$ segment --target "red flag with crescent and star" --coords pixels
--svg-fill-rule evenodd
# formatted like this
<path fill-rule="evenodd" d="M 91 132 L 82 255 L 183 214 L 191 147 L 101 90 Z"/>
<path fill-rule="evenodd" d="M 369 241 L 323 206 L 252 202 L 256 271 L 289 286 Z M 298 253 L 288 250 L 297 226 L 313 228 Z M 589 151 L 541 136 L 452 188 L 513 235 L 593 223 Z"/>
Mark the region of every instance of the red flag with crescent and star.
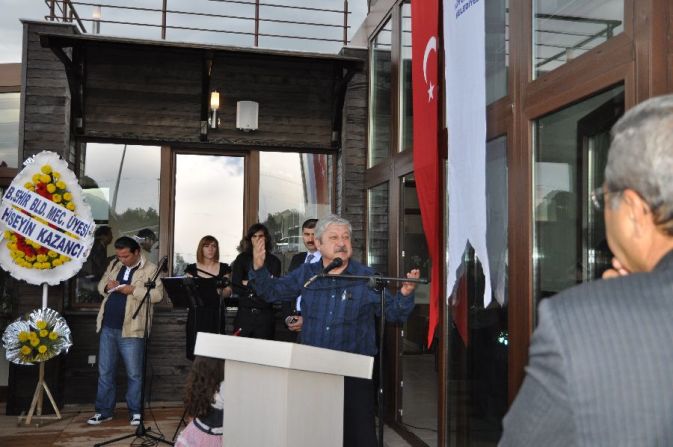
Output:
<path fill-rule="evenodd" d="M 412 22 L 412 77 L 413 99 L 413 159 L 416 184 L 423 226 L 432 266 L 430 292 L 428 346 L 432 344 L 439 313 L 439 297 L 441 281 L 440 277 L 442 220 L 440 201 L 442 197 L 440 179 L 441 168 L 438 141 L 438 129 L 440 96 L 439 91 L 439 60 L 438 56 L 439 44 L 439 0 L 412 0 L 411 8 Z"/>

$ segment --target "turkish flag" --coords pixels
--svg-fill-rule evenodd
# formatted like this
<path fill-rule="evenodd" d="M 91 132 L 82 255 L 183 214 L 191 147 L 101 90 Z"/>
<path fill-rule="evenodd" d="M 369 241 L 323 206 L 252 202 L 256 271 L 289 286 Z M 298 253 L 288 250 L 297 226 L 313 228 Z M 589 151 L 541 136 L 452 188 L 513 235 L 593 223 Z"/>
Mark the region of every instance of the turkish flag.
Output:
<path fill-rule="evenodd" d="M 438 320 L 441 262 L 441 228 L 442 228 L 440 175 L 441 169 L 438 140 L 439 106 L 440 102 L 439 87 L 440 82 L 439 69 L 439 0 L 412 0 L 411 8 L 412 22 L 412 71 L 413 105 L 413 157 L 416 185 L 425 236 L 432 265 L 430 295 L 428 338 L 427 343 L 431 346 Z"/>

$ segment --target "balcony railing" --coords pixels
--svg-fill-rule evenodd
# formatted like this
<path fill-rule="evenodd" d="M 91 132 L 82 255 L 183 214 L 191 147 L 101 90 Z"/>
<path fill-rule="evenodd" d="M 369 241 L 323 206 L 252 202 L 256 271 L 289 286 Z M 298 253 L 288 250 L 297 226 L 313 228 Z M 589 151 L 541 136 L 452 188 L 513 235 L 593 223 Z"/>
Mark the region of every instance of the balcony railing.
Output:
<path fill-rule="evenodd" d="M 130 4 L 101 3 L 71 0 L 44 0 L 49 10 L 46 20 L 73 23 L 84 33 L 100 33 L 102 27 L 104 33 L 110 35 L 221 44 L 259 47 L 263 38 L 265 47 L 284 46 L 307 47 L 311 50 L 322 47 L 337 49 L 348 44 L 351 14 L 347 0 L 343 0 L 342 8 L 336 9 L 321 6 L 331 6 L 338 2 L 322 0 L 284 0 L 295 4 L 273 3 L 269 0 L 194 0 L 190 2 L 178 2 L 190 9 L 169 8 L 169 0 L 146 0 L 144 5 L 137 1 Z"/>

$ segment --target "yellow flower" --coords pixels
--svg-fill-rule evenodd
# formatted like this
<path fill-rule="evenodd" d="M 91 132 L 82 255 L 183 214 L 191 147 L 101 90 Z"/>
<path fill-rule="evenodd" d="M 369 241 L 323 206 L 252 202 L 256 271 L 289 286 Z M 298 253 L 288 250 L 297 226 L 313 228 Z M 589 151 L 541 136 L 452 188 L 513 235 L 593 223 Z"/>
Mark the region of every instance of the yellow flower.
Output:
<path fill-rule="evenodd" d="M 26 331 L 20 331 L 18 335 L 18 340 L 23 343 L 24 342 L 26 342 L 29 338 L 29 333 Z"/>
<path fill-rule="evenodd" d="M 48 337 L 49 333 L 50 332 L 46 329 L 41 329 L 39 335 L 39 336 L 43 338 Z"/>
<path fill-rule="evenodd" d="M 32 255 L 34 256 L 26 256 L 25 259 L 26 261 L 31 262 L 31 263 L 35 261 L 36 257 L 36 256 Z"/>
<path fill-rule="evenodd" d="M 22 346 L 21 350 L 20 351 L 22 355 L 26 356 L 30 354 L 32 350 L 31 349 L 29 346 Z"/>
<path fill-rule="evenodd" d="M 52 201 L 54 201 L 56 203 L 60 203 L 62 200 L 62 196 L 59 194 L 53 194 L 52 197 Z"/>
<path fill-rule="evenodd" d="M 52 168 L 49 164 L 42 166 L 41 171 L 41 172 L 45 174 L 49 174 L 52 172 Z"/>
<path fill-rule="evenodd" d="M 51 176 L 46 174 L 41 174 L 39 178 L 40 182 L 46 184 L 50 183 L 51 179 Z"/>
<path fill-rule="evenodd" d="M 50 193 L 54 193 L 56 190 L 56 185 L 52 184 L 54 183 L 49 183 L 47 186 L 47 191 Z"/>
<path fill-rule="evenodd" d="M 49 262 L 45 262 L 42 264 L 44 269 L 51 269 L 52 267 L 51 263 Z"/>
<path fill-rule="evenodd" d="M 62 265 L 63 263 L 64 262 L 59 259 L 54 259 L 52 262 L 52 264 L 54 267 Z"/>
<path fill-rule="evenodd" d="M 61 190 L 64 190 L 66 187 L 66 183 L 61 180 L 60 180 L 56 182 L 56 187 Z"/>
<path fill-rule="evenodd" d="M 61 176 L 60 172 L 54 171 L 52 172 L 52 176 L 54 180 L 58 180 Z M 57 185 L 58 187 L 58 184 Z"/>
<path fill-rule="evenodd" d="M 47 260 L 47 256 L 42 254 L 38 254 L 40 255 L 37 255 L 37 261 L 43 263 L 41 262 L 45 262 Z"/>
<path fill-rule="evenodd" d="M 44 345 L 40 345 L 38 348 L 38 352 L 42 354 L 43 354 L 47 351 L 47 347 Z"/>
<path fill-rule="evenodd" d="M 26 255 L 25 254 L 23 251 L 17 250 L 13 253 L 16 253 L 16 257 L 18 258 L 22 258 Z"/>
<path fill-rule="evenodd" d="M 5 230 L 4 233 L 4 238 L 9 239 L 14 234 L 9 230 Z"/>
<path fill-rule="evenodd" d="M 53 341 L 57 340 L 59 336 L 57 332 L 53 331 L 52 330 L 49 334 L 49 339 Z"/>
<path fill-rule="evenodd" d="M 32 176 L 32 181 L 33 183 L 37 183 L 39 182 L 41 178 L 41 174 L 37 173 Z"/>
<path fill-rule="evenodd" d="M 30 341 L 31 346 L 36 347 L 40 344 L 40 342 L 38 338 L 32 338 Z"/>
<path fill-rule="evenodd" d="M 72 199 L 72 194 L 69 192 L 67 192 L 63 194 L 63 199 L 67 201 L 71 201 Z"/>
<path fill-rule="evenodd" d="M 60 255 L 58 253 L 52 250 L 49 250 L 48 252 L 48 256 L 51 258 L 56 258 Z"/>
<path fill-rule="evenodd" d="M 67 209 L 73 211 L 75 210 L 75 206 L 73 202 L 68 202 L 66 206 Z"/>
<path fill-rule="evenodd" d="M 37 329 L 46 329 L 47 325 L 47 323 L 43 320 L 39 320 L 36 322 L 36 326 L 39 328 Z"/>
<path fill-rule="evenodd" d="M 24 185 L 25 188 L 30 190 L 34 189 L 34 186 L 32 182 L 26 182 Z"/>
<path fill-rule="evenodd" d="M 69 261 L 71 259 L 68 256 L 61 254 L 59 258 L 60 261 L 64 262 L 64 263 Z"/>

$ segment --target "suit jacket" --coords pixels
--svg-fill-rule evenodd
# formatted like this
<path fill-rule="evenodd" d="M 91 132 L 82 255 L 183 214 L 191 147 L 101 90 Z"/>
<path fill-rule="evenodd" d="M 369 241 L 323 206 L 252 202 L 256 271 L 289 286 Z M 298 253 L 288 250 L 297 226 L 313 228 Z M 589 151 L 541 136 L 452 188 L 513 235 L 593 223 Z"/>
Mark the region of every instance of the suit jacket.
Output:
<path fill-rule="evenodd" d="M 288 271 L 289 272 L 294 270 L 304 263 L 308 252 L 302 252 L 295 254 L 291 259 Z"/>
<path fill-rule="evenodd" d="M 499 446 L 593 446 L 631 446 L 636 447 L 659 446 L 673 446 L 673 250 L 658 263 L 653 272 L 633 274 L 623 277 L 595 281 L 574 287 L 542 302 L 539 307 L 539 323 L 533 335 L 524 383 L 503 422 L 504 432 Z"/>
<path fill-rule="evenodd" d="M 288 273 L 296 269 L 304 263 L 308 252 L 301 252 L 294 255 L 291 259 L 290 264 L 288 269 Z M 283 321 L 289 316 L 294 314 L 296 307 L 296 299 L 290 301 L 286 301 L 282 302 L 282 317 Z M 296 338 L 296 334 L 293 334 L 292 341 Z"/>

